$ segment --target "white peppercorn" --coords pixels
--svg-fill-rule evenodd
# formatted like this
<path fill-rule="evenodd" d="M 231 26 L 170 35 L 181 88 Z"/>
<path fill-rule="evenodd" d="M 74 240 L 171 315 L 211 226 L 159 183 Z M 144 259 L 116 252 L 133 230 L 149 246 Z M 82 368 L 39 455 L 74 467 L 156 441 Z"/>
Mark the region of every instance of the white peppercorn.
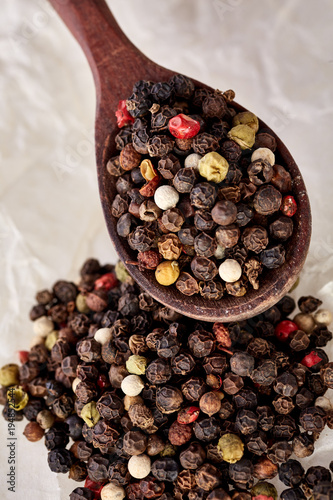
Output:
<path fill-rule="evenodd" d="M 219 267 L 219 272 L 221 279 L 229 283 L 231 283 L 235 282 L 239 280 L 242 274 L 242 269 L 240 265 L 236 260 L 232 259 L 226 259 Z"/>
<path fill-rule="evenodd" d="M 34 321 L 33 326 L 33 330 L 36 335 L 43 337 L 45 337 L 54 330 L 54 324 L 52 320 L 45 316 L 40 317 Z"/>
<path fill-rule="evenodd" d="M 112 336 L 112 330 L 109 328 L 101 328 L 97 330 L 94 336 L 94 339 L 98 342 L 103 345 L 104 344 L 110 340 Z"/>
<path fill-rule="evenodd" d="M 157 206 L 162 210 L 167 210 L 176 207 L 179 200 L 179 195 L 177 191 L 172 186 L 166 185 L 162 185 L 156 189 L 154 196 L 154 200 Z"/>
<path fill-rule="evenodd" d="M 202 156 L 196 153 L 192 153 L 185 158 L 184 166 L 193 168 L 196 170 L 200 169 L 199 168 L 199 161 L 202 157 Z"/>
<path fill-rule="evenodd" d="M 131 457 L 128 462 L 128 469 L 132 477 L 138 479 L 142 479 L 144 478 L 150 473 L 151 469 L 151 461 L 148 455 L 142 454 L 143 455 L 133 456 Z"/>
<path fill-rule="evenodd" d="M 101 496 L 101 500 L 121 500 L 126 497 L 125 496 L 125 491 L 123 487 L 118 485 L 114 482 L 110 482 L 103 486 L 103 487 L 100 494 Z"/>
<path fill-rule="evenodd" d="M 264 148 L 259 148 L 255 150 L 252 154 L 251 158 L 251 162 L 253 162 L 259 159 L 266 160 L 271 166 L 275 165 L 275 155 L 270 149 L 262 147 Z"/>
<path fill-rule="evenodd" d="M 314 315 L 314 319 L 317 324 L 319 325 L 323 325 L 328 326 L 332 321 L 332 314 L 329 310 L 323 309 L 319 309 Z"/>
<path fill-rule="evenodd" d="M 144 383 L 141 378 L 137 375 L 128 375 L 128 376 L 124 378 L 121 384 L 121 388 L 123 392 L 127 395 L 132 396 L 136 396 L 140 394 L 144 387 Z"/>

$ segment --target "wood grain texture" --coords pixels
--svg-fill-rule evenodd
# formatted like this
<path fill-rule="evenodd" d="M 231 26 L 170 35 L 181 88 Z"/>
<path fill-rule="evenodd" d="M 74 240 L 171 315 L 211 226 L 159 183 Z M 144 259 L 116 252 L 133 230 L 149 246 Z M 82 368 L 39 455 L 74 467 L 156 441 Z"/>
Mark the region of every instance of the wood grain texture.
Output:
<path fill-rule="evenodd" d="M 97 101 L 95 135 L 96 157 L 100 196 L 105 219 L 109 234 L 119 256 L 123 262 L 136 260 L 136 254 L 116 232 L 116 221 L 111 215 L 111 204 L 116 194 L 115 183 L 106 170 L 106 164 L 109 159 L 119 153 L 115 148 L 114 139 L 118 131 L 114 112 L 120 99 L 125 98 L 131 94 L 132 86 L 137 80 L 144 79 L 156 81 L 164 81 L 169 79 L 173 72 L 152 62 L 133 45 L 120 29 L 104 0 L 49 0 L 81 46 L 88 60 L 94 77 Z M 293 179 L 294 193 L 299 208 L 294 217 L 294 232 L 286 246 L 286 263 L 278 269 L 270 271 L 262 280 L 259 291 L 251 290 L 243 297 L 227 296 L 218 301 L 209 301 L 198 296 L 186 297 L 174 287 L 164 287 L 155 282 L 154 273 L 149 271 L 141 272 L 137 266 L 125 264 L 129 272 L 142 288 L 160 302 L 190 317 L 207 321 L 238 321 L 261 313 L 273 305 L 287 293 L 296 280 L 304 264 L 309 246 L 311 234 L 311 214 L 309 201 L 303 179 L 295 162 L 287 148 L 271 129 L 260 120 L 260 128 L 265 128 L 276 137 L 277 143 L 276 160 L 286 165 Z M 243 107 L 234 102 L 234 106 L 237 111 L 245 111 Z M 210 88 L 201 82 L 195 82 L 196 86 Z M 234 86 L 237 91 L 237 81 Z"/>

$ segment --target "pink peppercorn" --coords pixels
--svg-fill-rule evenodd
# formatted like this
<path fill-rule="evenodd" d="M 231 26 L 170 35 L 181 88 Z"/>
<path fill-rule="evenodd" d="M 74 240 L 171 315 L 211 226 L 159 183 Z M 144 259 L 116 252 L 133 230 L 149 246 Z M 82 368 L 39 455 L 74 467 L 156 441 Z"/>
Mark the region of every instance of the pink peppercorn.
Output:
<path fill-rule="evenodd" d="M 130 115 L 126 107 L 126 100 L 120 100 L 118 104 L 118 108 L 116 112 L 115 113 L 117 120 L 117 124 L 119 128 L 121 128 L 134 122 L 134 118 Z"/>
<path fill-rule="evenodd" d="M 197 135 L 200 130 L 200 123 L 196 120 L 193 119 L 188 116 L 183 114 L 179 114 L 174 117 L 169 121 L 168 126 L 169 130 L 172 135 L 178 139 L 187 139 L 192 138 Z"/>
<path fill-rule="evenodd" d="M 315 352 L 317 351 L 312 351 L 304 357 L 301 362 L 301 364 L 309 368 L 310 368 L 322 361 L 322 358 Z"/>
<path fill-rule="evenodd" d="M 113 273 L 107 273 L 102 276 L 102 277 L 97 279 L 95 282 L 94 288 L 95 290 L 102 289 L 106 291 L 108 291 L 114 288 L 118 283 L 118 281 L 116 277 Z"/>
<path fill-rule="evenodd" d="M 275 335 L 280 341 L 285 342 L 286 342 L 289 337 L 291 333 L 299 329 L 297 324 L 289 320 L 285 320 L 277 324 L 275 331 Z"/>
<path fill-rule="evenodd" d="M 289 195 L 286 195 L 282 200 L 282 202 L 280 208 L 281 212 L 286 216 L 291 217 L 296 213 L 297 209 L 297 204 L 293 196 Z"/>

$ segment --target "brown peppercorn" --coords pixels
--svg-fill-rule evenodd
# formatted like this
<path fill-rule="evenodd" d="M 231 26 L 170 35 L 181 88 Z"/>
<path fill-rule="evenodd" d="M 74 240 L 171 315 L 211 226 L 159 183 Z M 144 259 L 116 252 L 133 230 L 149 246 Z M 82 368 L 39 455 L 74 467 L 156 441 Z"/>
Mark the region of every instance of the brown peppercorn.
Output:
<path fill-rule="evenodd" d="M 164 259 L 169 260 L 176 260 L 180 257 L 182 250 L 182 245 L 177 235 L 170 233 L 171 234 L 166 234 L 162 236 L 157 241 L 159 253 L 163 256 Z"/>
<path fill-rule="evenodd" d="M 183 397 L 182 392 L 178 389 L 174 387 L 168 386 L 164 386 L 157 389 L 156 394 L 156 406 L 162 413 L 169 414 L 179 410 L 183 402 Z"/>
<path fill-rule="evenodd" d="M 189 447 L 180 453 L 179 459 L 181 464 L 184 469 L 189 469 L 194 470 L 201 466 L 204 462 L 206 458 L 206 454 L 202 446 L 197 442 L 192 442 Z"/>
<path fill-rule="evenodd" d="M 114 199 L 112 203 L 111 214 L 112 212 L 113 217 L 119 218 L 123 215 L 128 211 L 129 204 L 129 200 L 127 195 L 123 195 L 117 194 Z"/>
<path fill-rule="evenodd" d="M 101 357 L 101 344 L 93 338 L 88 338 L 90 339 L 85 339 L 78 342 L 76 349 L 77 349 L 77 353 L 81 360 L 87 362 L 92 362 L 99 361 Z"/>
<path fill-rule="evenodd" d="M 140 454 L 144 453 L 147 447 L 148 442 L 148 438 L 143 432 L 139 431 L 129 431 L 124 435 L 123 440 L 123 450 L 128 454 L 132 456 L 140 455 Z"/>
<path fill-rule="evenodd" d="M 304 458 L 310 456 L 314 451 L 314 436 L 304 432 L 294 437 L 292 445 L 294 454 L 299 458 Z"/>
<path fill-rule="evenodd" d="M 205 392 L 206 390 L 206 386 L 204 380 L 198 377 L 192 377 L 182 384 L 181 388 L 182 392 L 186 399 L 192 402 L 197 401 L 199 401 L 202 396 Z"/>
<path fill-rule="evenodd" d="M 198 358 L 203 358 L 201 357 L 209 356 L 215 348 L 215 341 L 214 336 L 210 333 L 204 330 L 198 330 L 189 335 L 188 340 L 188 344 L 189 348 L 194 356 Z"/>
<path fill-rule="evenodd" d="M 168 155 L 172 150 L 174 146 L 174 141 L 169 137 L 165 135 L 155 135 L 149 139 L 147 145 L 148 152 L 151 157 L 162 157 Z"/>
<path fill-rule="evenodd" d="M 279 165 L 275 164 L 273 167 L 273 176 L 271 180 L 271 183 L 282 193 L 286 193 L 291 191 L 292 187 L 292 183 L 291 176 L 289 172 L 287 172 L 285 168 Z"/>
<path fill-rule="evenodd" d="M 80 460 L 87 461 L 91 455 L 92 453 L 92 446 L 87 443 L 87 442 L 83 440 L 79 440 L 74 442 L 70 449 L 70 451 L 74 456 L 76 458 Z"/>
<path fill-rule="evenodd" d="M 217 202 L 211 212 L 212 217 L 214 221 L 218 224 L 222 226 L 228 226 L 236 221 L 237 213 L 237 207 L 233 202 L 225 200 Z"/>
<path fill-rule="evenodd" d="M 173 372 L 177 375 L 186 375 L 191 372 L 194 368 L 195 366 L 195 362 L 192 356 L 188 353 L 186 353 L 180 352 L 179 354 L 171 359 L 171 367 Z"/>
<path fill-rule="evenodd" d="M 228 111 L 228 109 L 226 101 L 222 95 L 216 93 L 216 94 L 209 95 L 203 100 L 202 105 L 203 114 L 208 118 L 222 118 Z"/>
<path fill-rule="evenodd" d="M 144 430 L 150 428 L 154 423 L 154 419 L 151 411 L 148 407 L 143 404 L 137 404 L 130 405 L 129 411 L 128 409 L 128 414 L 134 426 L 138 427 Z"/>
<path fill-rule="evenodd" d="M 82 461 L 78 461 L 73 464 L 70 469 L 68 477 L 73 480 L 79 482 L 81 482 L 85 480 L 87 476 L 87 465 Z"/>
<path fill-rule="evenodd" d="M 282 241 L 286 241 L 289 237 L 290 238 L 293 232 L 293 222 L 291 218 L 286 216 L 282 216 L 280 217 L 270 224 L 269 229 L 270 234 L 272 238 Z"/>
<path fill-rule="evenodd" d="M 231 248 L 235 246 L 238 242 L 240 235 L 240 230 L 238 226 L 234 224 L 230 224 L 232 225 L 224 226 L 219 226 L 216 231 L 216 239 L 219 245 L 225 248 Z"/>
<path fill-rule="evenodd" d="M 35 421 L 30 421 L 26 426 L 23 432 L 25 436 L 29 441 L 34 442 L 39 441 L 44 435 L 44 431 L 40 425 Z"/>
<path fill-rule="evenodd" d="M 269 448 L 267 455 L 268 457 L 274 464 L 286 462 L 290 457 L 292 453 L 292 445 L 286 441 L 279 441 L 275 443 Z"/>
<path fill-rule="evenodd" d="M 207 257 L 207 258 L 212 257 L 215 253 L 217 248 L 217 244 L 215 238 L 210 236 L 206 233 L 202 232 L 197 235 L 194 239 L 194 249 L 197 255 Z"/>
<path fill-rule="evenodd" d="M 168 154 L 170 155 L 165 156 L 159 160 L 158 165 L 158 170 L 162 176 L 166 179 L 173 179 L 176 174 L 181 167 L 180 163 L 177 157 L 172 154 Z"/>
<path fill-rule="evenodd" d="M 124 412 L 124 406 L 122 401 L 116 394 L 109 392 L 104 392 L 98 401 L 96 406 L 98 411 L 102 418 L 104 418 L 108 420 L 115 419 L 119 418 Z"/>
<path fill-rule="evenodd" d="M 312 407 L 308 407 L 302 410 L 300 414 L 299 420 L 301 425 L 305 431 L 315 432 L 320 433 L 324 429 L 326 422 L 326 414 L 324 410 L 319 407 L 314 406 Z"/>
<path fill-rule="evenodd" d="M 195 256 L 192 260 L 191 265 L 191 269 L 194 275 L 197 279 L 205 281 L 209 281 L 215 278 L 218 273 L 217 267 L 213 261 L 205 257 Z"/>
<path fill-rule="evenodd" d="M 252 251 L 258 254 L 264 249 L 266 248 L 269 242 L 268 235 L 266 229 L 260 226 L 254 226 L 250 228 L 245 228 L 245 229 L 242 235 L 242 241 L 247 250 Z"/>
<path fill-rule="evenodd" d="M 231 372 L 229 372 L 224 375 L 223 382 L 223 389 L 226 393 L 231 395 L 235 394 L 244 386 L 244 382 L 241 376 L 235 374 Z"/>
<path fill-rule="evenodd" d="M 217 300 L 221 299 L 224 293 L 224 289 L 222 283 L 220 282 L 210 281 L 206 282 L 200 281 L 199 283 L 199 287 L 200 295 L 205 298 L 211 300 L 211 299 L 216 300 Z"/>
<path fill-rule="evenodd" d="M 333 388 L 333 362 L 329 362 L 322 366 L 320 370 L 320 375 L 324 385 L 331 389 Z"/>
<path fill-rule="evenodd" d="M 239 186 L 235 186 L 227 185 L 229 186 L 224 186 L 220 188 L 218 192 L 218 196 L 219 200 L 226 200 L 234 203 L 238 203 L 241 199 L 241 192 Z"/>
<path fill-rule="evenodd" d="M 177 446 L 181 446 L 183 445 L 191 439 L 192 435 L 192 428 L 190 425 L 182 424 L 178 423 L 178 421 L 176 421 L 169 427 L 168 437 L 171 444 Z"/>
<path fill-rule="evenodd" d="M 258 461 L 254 464 L 253 471 L 253 475 L 256 479 L 263 480 L 268 479 L 272 479 L 277 476 L 278 472 L 278 468 L 277 464 L 275 464 L 267 457 L 260 457 Z"/>
<path fill-rule="evenodd" d="M 192 147 L 194 152 L 199 154 L 204 155 L 207 153 L 215 151 L 218 149 L 219 145 L 218 139 L 212 135 L 205 132 L 204 133 L 200 133 L 196 135 L 193 139 L 192 143 Z"/>
<path fill-rule="evenodd" d="M 144 221 L 151 222 L 156 220 L 160 217 L 162 212 L 160 208 L 154 202 L 154 201 L 148 199 L 148 200 L 143 201 L 139 208 L 139 215 L 140 219 Z"/>
<path fill-rule="evenodd" d="M 277 413 L 285 415 L 289 414 L 295 407 L 295 406 L 291 397 L 280 395 L 275 398 L 272 403 Z"/>
<path fill-rule="evenodd" d="M 195 185 L 191 191 L 190 196 L 191 203 L 195 208 L 202 209 L 208 209 L 213 207 L 217 196 L 217 191 L 215 187 L 207 182 L 203 182 Z"/>
<path fill-rule="evenodd" d="M 247 171 L 250 181 L 257 186 L 270 182 L 273 176 L 273 168 L 267 160 L 259 159 L 254 161 L 248 166 Z"/>
<path fill-rule="evenodd" d="M 162 452 L 165 447 L 165 444 L 162 438 L 156 434 L 153 434 L 149 436 L 148 441 L 146 452 L 149 456 L 155 456 Z"/>
<path fill-rule="evenodd" d="M 214 414 L 219 412 L 221 407 L 221 400 L 215 392 L 208 392 L 204 394 L 203 394 L 200 399 L 199 401 L 199 405 L 202 412 L 207 414 L 210 416 L 214 415 Z"/>
<path fill-rule="evenodd" d="M 194 294 L 198 293 L 199 289 L 199 287 L 198 283 L 189 273 L 183 272 L 182 272 L 179 277 L 176 283 L 176 287 L 179 291 L 185 295 L 190 296 L 194 295 Z"/>
<path fill-rule="evenodd" d="M 119 434 L 118 430 L 114 427 L 112 423 L 106 420 L 100 419 L 92 429 L 92 442 L 94 447 L 100 449 L 101 453 L 105 454 L 110 453 L 114 445 L 119 438 Z"/>
<path fill-rule="evenodd" d="M 179 193 L 190 193 L 196 181 L 197 177 L 197 173 L 195 169 L 191 167 L 187 167 L 185 168 L 181 168 L 176 174 L 173 179 L 173 185 Z"/>
<path fill-rule="evenodd" d="M 152 361 L 148 366 L 146 370 L 145 375 L 151 384 L 164 384 L 169 381 L 172 375 L 171 368 L 168 362 L 164 359 L 159 358 Z"/>
<path fill-rule="evenodd" d="M 197 469 L 195 473 L 195 480 L 199 488 L 203 489 L 205 491 L 212 491 L 213 489 L 218 487 L 221 483 L 222 478 L 221 473 L 216 467 L 210 464 L 206 463 Z"/>
<path fill-rule="evenodd" d="M 164 227 L 169 231 L 174 232 L 178 232 L 181 228 L 185 221 L 185 219 L 183 215 L 179 209 L 175 208 L 173 208 L 166 210 L 163 214 L 161 220 Z"/>
<path fill-rule="evenodd" d="M 270 215 L 279 210 L 282 200 L 282 196 L 280 192 L 271 185 L 265 185 L 261 187 L 256 193 L 254 197 L 254 207 L 257 213 L 264 215 Z"/>
<path fill-rule="evenodd" d="M 276 363 L 272 360 L 266 360 L 259 364 L 259 365 L 251 374 L 251 378 L 253 382 L 260 385 L 267 386 L 271 385 L 274 381 L 277 375 L 277 368 Z"/>
<path fill-rule="evenodd" d="M 129 374 L 125 366 L 121 365 L 111 364 L 111 366 L 108 374 L 110 383 L 114 388 L 120 388 L 123 380 Z"/>
<path fill-rule="evenodd" d="M 120 163 L 120 156 L 115 156 L 109 160 L 106 167 L 109 174 L 113 176 L 118 177 L 124 174 L 125 172 Z"/>

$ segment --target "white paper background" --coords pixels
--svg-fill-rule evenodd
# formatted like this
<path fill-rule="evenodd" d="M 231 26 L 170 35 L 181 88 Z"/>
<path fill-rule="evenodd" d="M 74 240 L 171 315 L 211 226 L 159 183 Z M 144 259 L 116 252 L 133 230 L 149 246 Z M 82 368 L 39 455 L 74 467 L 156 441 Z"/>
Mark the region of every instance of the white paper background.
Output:
<path fill-rule="evenodd" d="M 0 32 L 0 142 L 1 146 L 0 225 L 1 272 L 0 321 L 1 334 L 0 365 L 15 360 L 15 351 L 29 346 L 32 331 L 28 316 L 36 290 L 50 286 L 58 277 L 76 279 L 78 268 L 87 256 L 96 256 L 104 262 L 115 260 L 115 253 L 108 239 L 99 202 L 95 171 L 93 138 L 95 95 L 89 67 L 79 47 L 45 0 L 2 0 L 1 5 Z M 257 114 L 277 132 L 292 152 L 304 176 L 311 200 L 314 226 L 311 249 L 297 296 L 310 292 L 324 298 L 326 307 L 333 309 L 332 165 L 333 59 L 332 46 L 333 5 L 330 0 L 265 0 L 109 0 L 109 4 L 124 31 L 139 48 L 154 61 L 223 90 L 234 88 L 238 101 Z M 0 418 L 0 493 L 2 499 L 47 500 L 66 499 L 77 483 L 49 472 L 43 443 L 29 443 L 21 435 L 23 424 L 17 424 L 17 493 L 7 492 L 6 475 L 8 471 L 6 446 L 7 426 Z M 321 463 L 326 466 L 333 457 L 332 432 L 324 431 L 314 456 L 303 463 Z"/>

